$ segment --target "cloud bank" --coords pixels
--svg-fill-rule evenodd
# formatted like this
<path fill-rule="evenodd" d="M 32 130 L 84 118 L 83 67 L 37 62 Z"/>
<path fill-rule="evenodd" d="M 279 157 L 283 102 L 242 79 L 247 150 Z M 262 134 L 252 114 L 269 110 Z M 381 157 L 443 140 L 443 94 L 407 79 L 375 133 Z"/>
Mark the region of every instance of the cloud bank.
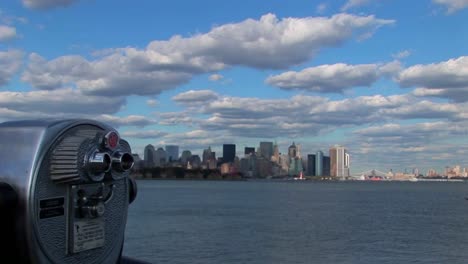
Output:
<path fill-rule="evenodd" d="M 41 10 L 46 10 L 59 7 L 65 7 L 70 5 L 74 3 L 74 2 L 78 2 L 80 0 L 22 0 L 23 5 L 28 8 L 32 9 Z"/>
<path fill-rule="evenodd" d="M 370 34 L 380 27 L 394 23 L 393 20 L 379 19 L 373 16 L 359 16 L 347 14 L 338 14 L 330 17 L 278 18 L 273 14 L 266 14 L 258 20 L 248 19 L 238 23 L 227 24 L 215 27 L 207 33 L 194 35 L 190 37 L 174 36 L 168 40 L 150 42 L 144 50 L 130 47 L 108 50 L 101 56 L 92 61 L 80 56 L 64 56 L 48 60 L 36 53 L 30 54 L 27 69 L 22 76 L 22 80 L 29 83 L 35 88 L 45 90 L 59 89 L 64 86 L 74 87 L 88 95 L 122 96 L 131 95 L 156 95 L 167 89 L 172 89 L 191 80 L 195 75 L 219 70 L 233 66 L 243 66 L 260 69 L 281 69 L 309 61 L 321 48 L 338 46 L 360 34 Z"/>

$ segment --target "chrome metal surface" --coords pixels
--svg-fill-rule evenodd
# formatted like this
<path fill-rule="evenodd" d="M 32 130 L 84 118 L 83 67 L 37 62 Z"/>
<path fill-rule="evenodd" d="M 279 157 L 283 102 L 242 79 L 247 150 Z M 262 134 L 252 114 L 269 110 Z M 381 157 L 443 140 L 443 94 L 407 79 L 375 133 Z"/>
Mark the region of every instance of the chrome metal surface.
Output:
<path fill-rule="evenodd" d="M 104 177 L 104 173 L 109 171 L 111 168 L 111 159 L 110 155 L 106 152 L 100 152 L 96 150 L 92 152 L 87 161 L 86 167 L 87 167 L 89 173 L 93 175 L 102 175 L 102 177 L 93 177 L 92 180 L 96 181 L 100 181 Z"/>
<path fill-rule="evenodd" d="M 38 230 L 46 227 L 50 216 L 54 219 L 61 219 L 67 215 L 68 207 L 71 202 L 67 196 L 68 182 L 82 182 L 84 177 L 80 176 L 83 159 L 77 156 L 75 160 L 68 158 L 76 153 L 81 153 L 84 145 L 81 138 L 75 138 L 58 147 L 56 153 L 52 152 L 52 148 L 72 129 L 81 126 L 96 128 L 92 131 L 103 131 L 102 135 L 96 135 L 95 140 L 88 144 L 101 143 L 105 133 L 116 132 L 113 128 L 105 124 L 92 120 L 78 120 L 39 120 L 6 122 L 0 124 L 0 183 L 9 185 L 16 194 L 17 205 L 15 211 L 15 223 L 18 227 L 15 232 L 17 243 L 21 245 L 18 254 L 23 262 L 45 263 L 58 262 L 51 260 L 56 252 L 50 252 L 50 246 L 46 248 Z M 90 203 L 83 207 L 88 215 L 97 219 L 107 213 L 106 205 L 113 209 L 109 214 L 124 226 L 114 230 L 119 233 L 117 241 L 123 242 L 123 231 L 125 227 L 127 209 L 129 197 L 129 188 L 127 180 L 121 182 L 118 176 L 112 184 L 108 183 L 109 192 L 104 195 L 104 199 Z M 129 170 L 133 164 L 133 159 L 128 161 L 128 153 L 122 152 L 118 158 L 110 157 L 111 150 L 92 152 L 84 162 L 88 165 L 83 168 L 102 175 L 110 173 L 111 164 L 117 159 L 115 166 L 123 171 Z M 63 193 L 61 207 L 39 208 L 39 200 L 45 203 L 44 197 L 49 191 L 42 189 L 40 193 L 34 186 L 46 186 L 50 184 L 58 187 L 50 191 L 50 195 L 54 192 Z M 119 254 L 121 245 L 108 248 L 114 253 L 105 253 L 109 256 Z M 87 250 L 76 254 L 92 256 Z M 40 217 L 45 219 L 40 224 L 38 210 L 41 210 Z M 122 206 L 121 211 L 116 211 L 115 205 Z M 128 142 L 123 149 L 129 151 Z M 114 189 L 118 194 L 114 200 Z M 120 177 L 129 175 L 120 173 Z M 65 225 L 72 220 L 65 220 Z M 105 179 L 114 179 L 110 176 Z M 117 238 L 114 234 L 111 239 Z M 57 254 L 66 254 L 61 251 Z"/>
<path fill-rule="evenodd" d="M 130 170 L 133 166 L 134 164 L 134 160 L 132 155 L 126 152 L 115 151 L 112 157 L 112 168 L 117 171 L 120 172 L 126 172 Z"/>

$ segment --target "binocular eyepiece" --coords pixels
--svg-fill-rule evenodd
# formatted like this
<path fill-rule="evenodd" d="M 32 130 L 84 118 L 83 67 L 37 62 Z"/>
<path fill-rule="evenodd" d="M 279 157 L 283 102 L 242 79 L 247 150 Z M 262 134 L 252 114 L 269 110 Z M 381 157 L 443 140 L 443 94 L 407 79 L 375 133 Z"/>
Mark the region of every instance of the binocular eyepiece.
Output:
<path fill-rule="evenodd" d="M 7 122 L 0 124 L 0 222 L 0 250 L 9 261 L 27 263 L 119 263 L 121 260 L 128 206 L 136 198 L 136 182 L 128 176 L 134 163 L 129 143 L 121 138 L 116 130 L 102 123 L 90 120 L 64 120 L 60 121 L 27 121 Z"/>

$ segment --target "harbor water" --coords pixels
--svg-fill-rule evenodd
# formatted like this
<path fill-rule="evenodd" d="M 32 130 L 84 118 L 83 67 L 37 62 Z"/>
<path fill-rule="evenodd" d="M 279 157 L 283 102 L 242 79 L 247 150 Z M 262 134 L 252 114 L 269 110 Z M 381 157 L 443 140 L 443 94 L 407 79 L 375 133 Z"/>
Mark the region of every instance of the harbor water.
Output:
<path fill-rule="evenodd" d="M 468 184 L 463 182 L 323 182 L 299 181 L 182 181 L 139 180 L 138 185 L 138 197 L 130 207 L 127 225 L 124 255 L 155 263 L 367 263 L 468 263 L 468 201 L 464 199 L 468 194 Z"/>

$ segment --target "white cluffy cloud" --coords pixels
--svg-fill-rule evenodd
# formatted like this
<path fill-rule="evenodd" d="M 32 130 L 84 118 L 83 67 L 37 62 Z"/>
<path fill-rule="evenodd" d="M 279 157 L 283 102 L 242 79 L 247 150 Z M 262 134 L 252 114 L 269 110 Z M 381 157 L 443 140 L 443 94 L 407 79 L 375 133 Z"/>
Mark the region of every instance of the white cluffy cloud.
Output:
<path fill-rule="evenodd" d="M 124 117 L 103 114 L 95 118 L 103 122 L 105 122 L 111 125 L 112 126 L 118 127 L 123 126 L 132 126 L 143 127 L 157 123 L 156 122 L 156 121 L 147 117 L 139 115 L 135 115 L 123 116 Z"/>
<path fill-rule="evenodd" d="M 168 40 L 150 42 L 144 50 L 128 47 L 105 51 L 102 56 L 90 61 L 80 56 L 62 56 L 49 61 L 37 54 L 30 55 L 27 69 L 21 79 L 40 89 L 57 89 L 65 85 L 75 87 L 86 94 L 114 96 L 132 95 L 156 95 L 165 90 L 174 88 L 189 81 L 196 74 L 211 72 L 238 65 L 262 69 L 280 69 L 308 61 L 322 48 L 337 46 L 352 38 L 357 34 L 371 34 L 379 27 L 394 23 L 394 20 L 379 19 L 373 16 L 359 16 L 348 14 L 338 14 L 330 17 L 278 18 L 273 14 L 266 14 L 258 20 L 248 19 L 238 23 L 221 25 L 204 34 L 198 34 L 190 37 L 174 36 Z"/>
<path fill-rule="evenodd" d="M 6 85 L 10 80 L 14 74 L 16 74 L 20 67 L 21 67 L 22 61 L 24 54 L 22 51 L 18 50 L 9 50 L 7 51 L 0 51 L 0 86 Z"/>
<path fill-rule="evenodd" d="M 411 52 L 408 50 L 404 50 L 402 51 L 401 51 L 397 53 L 392 55 L 393 58 L 398 59 L 402 59 L 407 57 L 411 55 Z"/>
<path fill-rule="evenodd" d="M 433 0 L 433 3 L 445 6 L 447 9 L 447 13 L 450 14 L 465 8 L 468 7 L 468 0 Z"/>
<path fill-rule="evenodd" d="M 13 39 L 17 37 L 16 28 L 10 26 L 0 25 L 0 42 L 8 41 Z"/>
<path fill-rule="evenodd" d="M 368 4 L 371 1 L 369 0 L 349 0 L 341 7 L 341 11 L 346 11 L 353 8 Z"/>
<path fill-rule="evenodd" d="M 417 87 L 412 93 L 417 96 L 436 97 L 448 98 L 458 102 L 468 101 L 468 56 L 461 56 L 463 57 L 456 58 L 441 62 L 424 65 L 420 64 L 412 66 L 400 72 L 396 79 L 402 87 Z"/>
<path fill-rule="evenodd" d="M 209 76 L 209 80 L 212 81 L 218 81 L 224 78 L 224 76 L 219 74 L 213 74 Z"/>
<path fill-rule="evenodd" d="M 401 85 L 406 87 L 411 86 L 422 86 L 426 88 L 459 88 L 468 87 L 468 56 L 463 56 L 458 58 L 438 63 L 434 63 L 426 65 L 419 64 L 408 68 L 404 70 L 399 74 L 398 79 Z"/>
<path fill-rule="evenodd" d="M 193 118 L 192 118 L 190 113 L 188 112 L 163 112 L 165 113 L 160 113 L 156 114 L 159 118 L 159 124 L 168 126 L 177 125 L 192 126 L 193 124 Z"/>
<path fill-rule="evenodd" d="M 183 98 L 190 102 L 189 98 L 196 98 L 197 108 L 191 108 L 191 111 L 182 113 L 169 113 L 165 116 L 160 115 L 161 123 L 168 124 L 189 124 L 208 131 L 225 131 L 227 135 L 239 137 L 257 137 L 261 135 L 266 138 L 273 138 L 282 135 L 298 136 L 319 134 L 323 131 L 335 130 L 345 126 L 358 126 L 380 122 L 399 120 L 429 119 L 436 120 L 468 120 L 467 104 L 458 104 L 438 103 L 419 99 L 411 94 L 386 96 L 381 95 L 363 96 L 338 100 L 332 100 L 327 97 L 299 95 L 283 99 L 269 99 L 221 96 L 213 97 L 193 96 L 192 91 L 174 97 L 173 100 Z M 206 119 L 190 118 L 199 114 L 205 115 Z M 188 108 L 194 105 L 184 102 Z M 207 90 L 203 93 L 210 94 Z"/>
<path fill-rule="evenodd" d="M 109 114 L 119 111 L 125 102 L 125 99 L 121 97 L 108 97 L 88 96 L 70 88 L 51 91 L 37 91 L 23 92 L 1 91 L 0 94 L 0 108 L 4 108 L 17 111 L 50 114 L 88 114 L 105 113 Z"/>
<path fill-rule="evenodd" d="M 162 137 L 166 135 L 168 135 L 168 133 L 160 131 L 154 130 L 138 130 L 136 131 L 127 131 L 122 133 L 122 136 L 127 137 L 145 139 L 153 139 Z"/>
<path fill-rule="evenodd" d="M 148 99 L 146 102 L 147 105 L 151 107 L 156 107 L 158 105 L 158 101 L 154 99 Z"/>
<path fill-rule="evenodd" d="M 90 62 L 80 56 L 63 56 L 53 60 L 47 61 L 42 57 L 37 54 L 33 53 L 29 56 L 29 63 L 26 70 L 22 76 L 22 80 L 30 83 L 38 89 L 49 90 L 59 89 L 66 85 L 74 86 L 85 94 L 115 96 L 134 94 L 143 95 L 154 94 L 158 94 L 165 89 L 172 88 L 189 80 L 192 75 L 187 73 L 167 70 L 156 70 L 156 71 L 140 69 L 141 65 L 137 64 L 137 60 L 131 61 L 130 56 L 126 56 L 133 51 L 127 49 L 127 55 L 116 53 L 95 61 Z"/>
<path fill-rule="evenodd" d="M 350 148 L 354 152 L 353 159 L 362 166 L 369 168 L 380 168 L 384 171 L 388 171 L 392 168 L 426 168 L 420 173 L 424 173 L 429 168 L 438 166 L 436 160 L 441 160 L 447 162 L 442 165 L 451 164 L 464 163 L 463 156 L 456 153 L 455 149 L 463 153 L 468 150 L 468 144 L 462 143 L 464 138 L 468 135 L 467 122 L 439 121 L 434 122 L 427 122 L 406 124 L 392 123 L 388 123 L 361 129 L 355 131 Z M 381 164 L 385 164 L 385 168 L 381 168 Z M 449 141 L 445 140 L 448 138 L 452 139 Z M 398 142 L 397 147 L 394 142 Z"/>
<path fill-rule="evenodd" d="M 189 91 L 181 93 L 171 98 L 176 102 L 187 104 L 196 103 L 200 102 L 203 103 L 207 101 L 217 99 L 219 95 L 215 92 L 211 90 L 189 90 Z"/>
<path fill-rule="evenodd" d="M 450 88 L 444 89 L 436 89 L 420 88 L 416 88 L 413 92 L 414 96 L 428 97 L 432 97 L 447 98 L 452 100 L 456 102 L 464 102 L 468 101 L 468 86 L 467 88 L 463 88 L 451 89 Z"/>
<path fill-rule="evenodd" d="M 316 11 L 319 15 L 320 14 L 324 13 L 328 7 L 326 3 L 322 3 L 318 5 L 317 4 Z"/>
<path fill-rule="evenodd" d="M 42 10 L 44 10 L 59 7 L 65 7 L 70 5 L 73 3 L 79 1 L 77 0 L 22 0 L 23 5 L 28 8 Z"/>
<path fill-rule="evenodd" d="M 266 82 L 271 85 L 284 89 L 301 89 L 311 91 L 327 93 L 341 93 L 346 89 L 358 86 L 370 86 L 382 76 L 396 73 L 401 67 L 398 62 L 387 63 L 382 65 L 376 64 L 370 64 L 350 65 L 342 63 L 312 67 L 304 69 L 298 72 L 294 71 L 287 72 L 267 78 Z"/>

